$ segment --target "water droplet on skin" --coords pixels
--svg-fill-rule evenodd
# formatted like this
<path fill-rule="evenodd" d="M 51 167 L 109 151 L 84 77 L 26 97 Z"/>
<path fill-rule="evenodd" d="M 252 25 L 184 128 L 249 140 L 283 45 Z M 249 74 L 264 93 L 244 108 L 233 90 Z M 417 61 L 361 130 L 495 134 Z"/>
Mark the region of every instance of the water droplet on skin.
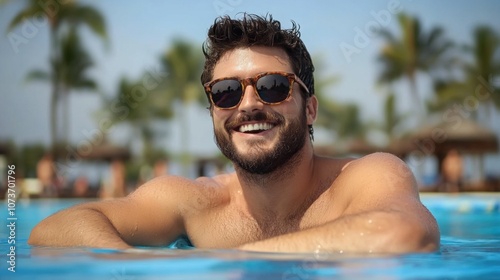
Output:
<path fill-rule="evenodd" d="M 135 235 L 138 230 L 138 226 L 139 225 L 135 224 L 134 228 L 131 234 L 132 237 L 135 236 Z"/>
<path fill-rule="evenodd" d="M 317 246 L 314 252 L 315 254 L 319 254 L 320 253 L 321 245 L 317 245 Z"/>

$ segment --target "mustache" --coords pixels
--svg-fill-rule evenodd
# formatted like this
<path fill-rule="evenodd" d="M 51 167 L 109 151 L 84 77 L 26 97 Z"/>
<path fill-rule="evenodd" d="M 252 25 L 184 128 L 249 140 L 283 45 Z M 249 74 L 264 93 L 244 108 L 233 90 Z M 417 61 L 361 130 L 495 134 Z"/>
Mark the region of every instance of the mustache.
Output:
<path fill-rule="evenodd" d="M 229 131 L 241 126 L 241 124 L 245 122 L 256 121 L 269 122 L 277 125 L 285 122 L 285 120 L 283 116 L 277 113 L 265 112 L 257 112 L 252 114 L 246 113 L 240 113 L 233 119 L 228 120 L 225 125 L 226 130 Z"/>

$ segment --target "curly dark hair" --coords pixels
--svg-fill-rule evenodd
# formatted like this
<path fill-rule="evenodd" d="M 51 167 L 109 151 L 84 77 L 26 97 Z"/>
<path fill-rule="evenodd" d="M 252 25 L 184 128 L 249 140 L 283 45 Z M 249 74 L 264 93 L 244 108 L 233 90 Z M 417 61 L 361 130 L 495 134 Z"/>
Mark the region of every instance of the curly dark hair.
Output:
<path fill-rule="evenodd" d="M 202 85 L 213 79 L 213 71 L 216 64 L 225 53 L 236 48 L 255 46 L 265 46 L 281 48 L 286 51 L 295 74 L 303 81 L 309 90 L 310 94 L 314 94 L 314 80 L 313 76 L 314 68 L 310 55 L 301 39 L 298 25 L 292 21 L 292 29 L 281 29 L 281 25 L 279 21 L 273 19 L 271 15 L 263 17 L 251 14 L 244 14 L 243 18 L 239 20 L 230 18 L 229 16 L 218 17 L 208 31 L 208 38 L 203 44 L 203 52 L 206 59 L 201 79 Z"/>

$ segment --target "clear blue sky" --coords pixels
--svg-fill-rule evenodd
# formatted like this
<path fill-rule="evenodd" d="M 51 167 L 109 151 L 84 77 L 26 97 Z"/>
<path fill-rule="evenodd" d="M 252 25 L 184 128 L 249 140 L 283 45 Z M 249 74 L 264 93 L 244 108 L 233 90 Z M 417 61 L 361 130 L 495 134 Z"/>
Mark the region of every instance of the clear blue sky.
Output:
<path fill-rule="evenodd" d="M 208 28 L 217 16 L 224 14 L 235 15 L 242 12 L 261 14 L 271 14 L 288 28 L 292 19 L 301 26 L 302 37 L 313 56 L 320 57 L 325 69 L 324 75 L 337 75 L 341 80 L 330 91 L 330 95 L 338 100 L 356 102 L 362 107 L 364 119 L 381 120 L 382 91 L 376 87 L 377 66 L 374 60 L 382 42 L 376 37 L 369 37 L 367 44 L 359 46 L 359 51 L 348 58 L 342 53 L 340 46 L 345 43 L 355 46 L 356 30 L 364 30 L 377 19 L 373 15 L 397 6 L 397 11 L 419 16 L 425 30 L 434 26 L 442 26 L 449 37 L 460 43 L 470 43 L 472 29 L 479 24 L 486 24 L 495 28 L 500 34 L 500 1 L 466 1 L 462 0 L 434 1 L 387 0 L 367 1 L 263 1 L 238 0 L 178 1 L 132 1 L 106 0 L 102 1 L 81 1 L 91 4 L 101 11 L 106 20 L 110 44 L 108 49 L 88 31 L 84 31 L 85 44 L 89 47 L 97 67 L 91 72 L 106 95 L 114 94 L 120 76 L 135 78 L 149 69 L 158 69 L 158 57 L 168 48 L 172 39 L 180 37 L 199 44 L 204 40 Z M 49 144 L 49 85 L 41 83 L 25 84 L 23 79 L 29 71 L 36 68 L 48 69 L 48 26 L 35 22 L 35 28 L 19 28 L 13 31 L 27 40 L 14 48 L 6 31 L 7 25 L 22 7 L 25 1 L 12 1 L 0 8 L 0 92 L 0 140 L 14 139 L 16 143 L 41 142 Z M 76 144 L 84 140 L 97 126 L 94 113 L 101 105 L 96 94 L 83 93 L 71 96 L 71 140 Z M 217 149 L 211 137 L 212 129 L 208 112 L 192 109 L 189 148 L 196 153 L 209 154 Z M 174 123 L 167 126 L 171 136 L 165 146 L 176 150 L 181 144 L 177 136 L 180 126 Z M 115 128 L 110 138 L 123 143 L 126 132 Z M 402 93 L 399 106 L 404 110 L 412 108 L 406 93 Z M 388 27 L 396 30 L 396 14 L 390 12 Z M 425 85 L 421 87 L 425 92 Z"/>

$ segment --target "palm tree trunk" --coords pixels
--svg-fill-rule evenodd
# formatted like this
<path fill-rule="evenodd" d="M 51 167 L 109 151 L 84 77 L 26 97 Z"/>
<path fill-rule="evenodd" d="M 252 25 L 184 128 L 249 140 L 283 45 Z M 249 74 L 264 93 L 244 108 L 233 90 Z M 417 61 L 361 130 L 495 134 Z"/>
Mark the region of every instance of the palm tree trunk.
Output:
<path fill-rule="evenodd" d="M 57 91 L 55 88 L 57 87 L 53 80 L 53 87 L 51 95 L 50 110 L 50 132 L 51 130 L 50 138 L 52 150 L 52 154 L 54 155 L 54 159 L 56 160 L 58 159 L 57 142 Z"/>
<path fill-rule="evenodd" d="M 58 60 L 57 39 L 57 30 L 54 25 L 52 25 L 50 31 L 51 51 L 50 49 L 51 65 L 52 65 L 51 70 L 52 71 L 51 76 L 52 87 L 50 109 L 50 120 L 51 142 L 52 152 L 55 160 L 57 161 L 60 156 L 57 147 L 58 138 L 57 131 L 57 107 L 59 95 L 59 78 L 56 67 L 56 64 Z"/>
<path fill-rule="evenodd" d="M 418 90 L 416 82 L 416 78 L 414 73 L 413 73 L 408 74 L 408 75 L 410 86 L 410 93 L 417 110 L 417 114 L 419 118 L 423 118 L 424 116 L 424 111 L 423 106 L 418 93 Z"/>
<path fill-rule="evenodd" d="M 151 163 L 153 155 L 152 153 L 153 149 L 153 133 L 149 127 L 148 128 L 147 123 L 142 123 L 140 127 L 141 127 L 140 132 L 142 136 L 142 141 L 143 145 L 142 149 L 143 161 L 149 164 Z"/>
<path fill-rule="evenodd" d="M 69 132 L 70 122 L 69 117 L 70 119 L 69 112 L 69 92 L 66 88 L 62 93 L 62 95 L 64 102 L 62 103 L 63 109 L 62 107 L 63 117 L 63 136 L 64 138 L 63 143 L 63 147 L 66 147 L 69 143 Z"/>

